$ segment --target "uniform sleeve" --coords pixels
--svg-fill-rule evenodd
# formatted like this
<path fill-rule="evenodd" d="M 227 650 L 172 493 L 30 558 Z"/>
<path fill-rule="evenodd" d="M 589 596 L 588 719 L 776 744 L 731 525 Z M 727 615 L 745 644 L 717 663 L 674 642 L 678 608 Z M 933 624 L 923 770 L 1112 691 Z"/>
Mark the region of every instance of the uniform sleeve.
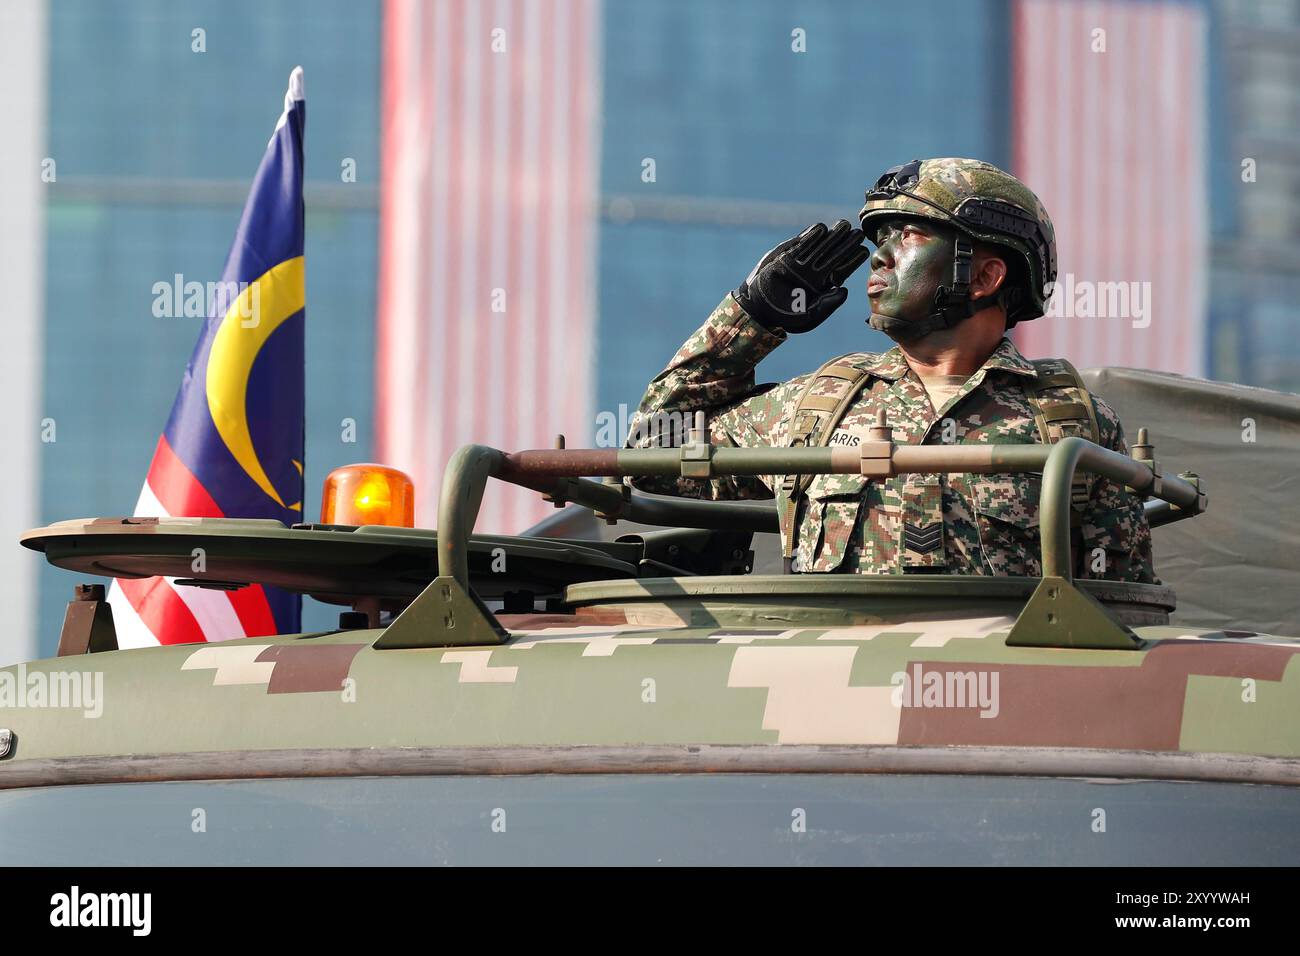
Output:
<path fill-rule="evenodd" d="M 1109 478 L 1098 478 L 1083 515 L 1081 528 L 1083 545 L 1078 573 L 1082 577 L 1146 583 L 1159 583 L 1154 572 L 1151 531 L 1140 496 L 1126 491 L 1123 485 Z M 1092 396 L 1099 427 L 1100 445 L 1126 455 L 1128 451 L 1121 422 L 1112 408 L 1100 398 Z"/>
<path fill-rule="evenodd" d="M 665 369 L 651 382 L 630 424 L 626 448 L 674 447 L 682 443 L 696 411 L 706 412 L 713 444 L 740 448 L 779 443 L 784 410 L 807 376 L 779 385 L 755 385 L 754 367 L 788 337 L 784 331 L 771 332 L 746 313 L 729 293 L 704 323 L 681 347 Z M 643 491 L 687 497 L 715 499 L 766 499 L 774 496 L 769 484 L 755 475 L 707 480 L 649 476 L 631 479 L 632 485 Z"/>

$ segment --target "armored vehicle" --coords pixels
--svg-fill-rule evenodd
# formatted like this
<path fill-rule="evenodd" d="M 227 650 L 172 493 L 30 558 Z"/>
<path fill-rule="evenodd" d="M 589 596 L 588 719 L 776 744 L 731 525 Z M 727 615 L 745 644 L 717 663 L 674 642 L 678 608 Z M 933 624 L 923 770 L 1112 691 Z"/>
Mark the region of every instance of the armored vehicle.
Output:
<path fill-rule="evenodd" d="M 341 606 L 339 627 L 329 632 L 119 650 L 102 585 L 78 585 L 55 657 L 0 672 L 0 832 L 3 863 L 618 863 L 1153 864 L 1294 863 L 1300 839 L 1300 640 L 1269 631 L 1297 633 L 1297 519 L 1288 486 L 1300 437 L 1300 398 L 1172 376 L 1114 370 L 1088 374 L 1128 420 L 1150 424 L 1127 457 L 1074 437 L 1053 445 L 895 446 L 884 423 L 861 447 L 740 449 L 709 446 L 702 423 L 681 448 L 501 450 L 470 444 L 448 462 L 435 531 L 353 520 L 333 506 L 316 525 L 228 519 L 97 519 L 60 522 L 25 534 L 21 543 L 80 576 L 171 576 L 197 588 L 273 585 Z M 777 510 L 764 502 L 701 502 L 634 493 L 622 479 L 638 475 L 902 474 L 916 471 L 1039 474 L 1042 577 L 773 574 Z M 1146 496 L 1163 584 L 1076 580 L 1069 558 L 1070 483 L 1078 471 L 1110 476 Z M 520 536 L 474 534 L 475 517 L 488 481 L 507 481 L 542 493 L 564 510 Z M 102 680 L 99 713 L 54 705 L 73 680 Z M 401 482 L 392 471 L 360 465 L 348 474 Z"/>

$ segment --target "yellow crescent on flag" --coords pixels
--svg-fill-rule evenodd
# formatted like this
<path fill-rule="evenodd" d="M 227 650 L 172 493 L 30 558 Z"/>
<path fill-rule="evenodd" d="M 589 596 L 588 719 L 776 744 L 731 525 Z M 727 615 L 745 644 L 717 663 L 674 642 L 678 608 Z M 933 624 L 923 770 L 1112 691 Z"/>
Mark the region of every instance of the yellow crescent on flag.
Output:
<path fill-rule="evenodd" d="M 206 395 L 211 418 L 226 447 L 252 480 L 281 507 L 285 506 L 260 463 L 253 445 L 247 416 L 246 395 L 252 367 L 263 345 L 282 323 L 305 307 L 305 259 L 299 256 L 284 261 L 268 270 L 245 288 L 227 310 L 213 339 L 206 372 Z"/>

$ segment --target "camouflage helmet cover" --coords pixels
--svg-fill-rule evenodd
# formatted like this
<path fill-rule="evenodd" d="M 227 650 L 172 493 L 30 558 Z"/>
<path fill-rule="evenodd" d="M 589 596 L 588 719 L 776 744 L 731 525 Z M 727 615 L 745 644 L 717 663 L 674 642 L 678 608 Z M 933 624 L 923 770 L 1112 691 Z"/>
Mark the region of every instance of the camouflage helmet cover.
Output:
<path fill-rule="evenodd" d="M 1045 208 L 1036 195 L 1012 175 L 988 163 L 966 158 L 938 158 L 911 162 L 888 170 L 868 192 L 860 217 L 864 231 L 871 235 L 870 223 L 891 216 L 910 215 L 948 223 L 971 238 L 1010 249 L 1022 257 L 1027 267 L 1028 289 L 1008 308 L 1008 326 L 1043 315 L 1046 305 L 1044 291 L 1057 278 L 1055 231 Z"/>

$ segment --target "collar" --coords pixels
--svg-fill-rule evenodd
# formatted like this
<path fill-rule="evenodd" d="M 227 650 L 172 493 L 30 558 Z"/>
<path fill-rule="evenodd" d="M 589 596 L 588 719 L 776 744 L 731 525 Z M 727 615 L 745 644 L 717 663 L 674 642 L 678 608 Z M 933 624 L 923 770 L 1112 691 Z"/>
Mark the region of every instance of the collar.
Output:
<path fill-rule="evenodd" d="M 878 378 L 890 381 L 896 381 L 908 375 L 911 370 L 901 349 L 896 346 L 883 353 L 865 353 L 850 363 Z M 984 373 L 994 370 L 1005 371 L 1024 376 L 1037 377 L 1037 370 L 1019 351 L 1009 338 L 1004 337 L 973 377 L 977 375 L 982 378 Z"/>
<path fill-rule="evenodd" d="M 900 348 L 896 346 L 884 353 L 864 353 L 860 359 L 851 363 L 874 377 L 890 381 L 895 381 L 906 375 L 911 370 Z"/>
<path fill-rule="evenodd" d="M 994 369 L 1002 370 L 1029 377 L 1037 377 L 1038 372 L 1034 365 L 1021 354 L 1012 341 L 1008 338 L 1004 337 L 983 365 L 981 370 L 986 371 Z"/>

